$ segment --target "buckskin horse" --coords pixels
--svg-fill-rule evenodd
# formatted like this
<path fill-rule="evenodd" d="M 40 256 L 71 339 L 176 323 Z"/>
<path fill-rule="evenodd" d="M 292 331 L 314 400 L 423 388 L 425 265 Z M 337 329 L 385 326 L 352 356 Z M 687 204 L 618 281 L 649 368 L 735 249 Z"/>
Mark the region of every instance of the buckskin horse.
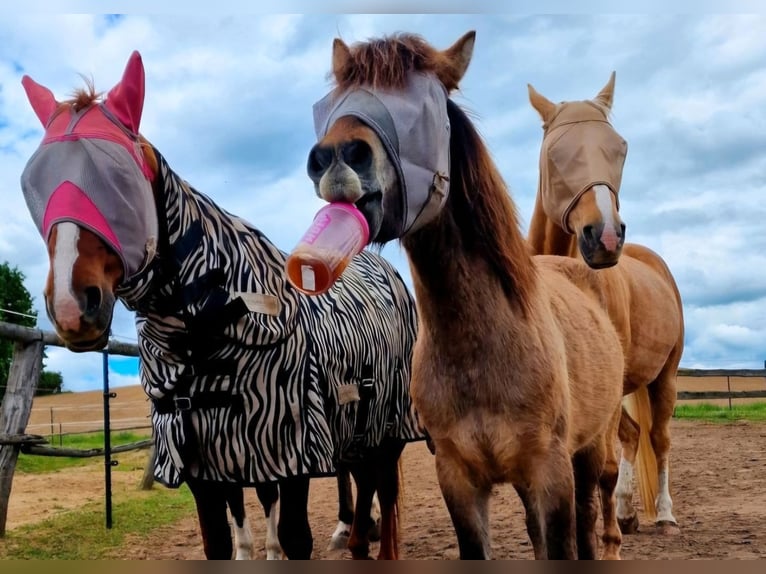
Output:
<path fill-rule="evenodd" d="M 553 103 L 528 85 L 529 100 L 543 121 L 539 185 L 528 235 L 534 253 L 577 257 L 597 270 L 608 312 L 620 336 L 625 356 L 624 392 L 626 409 L 620 422 L 622 454 L 617 492 L 617 512 L 622 531 L 630 534 L 638 529 L 638 517 L 632 502 L 634 464 L 643 508 L 660 533 L 676 533 L 679 527 L 673 514 L 669 485 L 670 422 L 676 401 L 676 374 L 683 350 L 684 340 L 683 308 L 678 288 L 668 266 L 658 254 L 643 245 L 625 243 L 625 225 L 620 217 L 618 200 L 627 148 L 625 140 L 615 131 L 608 118 L 614 99 L 615 72 L 594 99 Z"/>
<path fill-rule="evenodd" d="M 526 509 L 527 530 L 537 558 L 592 558 L 597 556 L 596 522 L 597 486 L 607 507 L 612 503 L 618 468 L 606 469 L 606 444 L 615 439 L 622 395 L 623 357 L 618 336 L 600 302 L 593 270 L 570 257 L 532 257 L 519 228 L 514 202 L 483 141 L 465 112 L 449 98 L 468 68 L 476 34 L 470 31 L 447 50 L 440 51 L 415 34 L 397 34 L 350 46 L 335 38 L 332 53 L 333 90 L 313 106 L 318 142 L 309 153 L 307 170 L 321 199 L 354 202 L 366 217 L 375 243 L 400 239 L 409 259 L 418 309 L 418 333 L 413 354 L 411 392 L 419 417 L 433 440 L 437 478 L 456 532 L 461 559 L 491 557 L 488 512 L 493 484 L 511 482 Z M 604 537 L 606 557 L 618 557 L 620 533 L 613 515 L 606 523 Z"/>
<path fill-rule="evenodd" d="M 144 69 L 139 53 L 132 53 L 121 80 L 102 99 L 91 86 L 58 103 L 51 91 L 25 75 L 22 82 L 30 102 L 45 131 L 43 141 L 26 165 L 20 181 L 31 215 L 48 247 L 50 266 L 44 294 L 48 316 L 69 349 L 80 352 L 102 348 L 106 344 L 116 298 L 136 313 L 141 382 L 152 402 L 153 434 L 156 446 L 155 479 L 172 488 L 187 482 L 195 498 L 206 557 L 229 559 L 233 552 L 226 505 L 241 506 L 243 484 L 255 486 L 261 495 L 278 484 L 280 509 L 276 536 L 287 558 L 311 558 L 313 543 L 307 512 L 309 478 L 335 474 L 340 465 L 349 469 L 357 484 L 356 510 L 348 545 L 355 559 L 369 556 L 370 505 L 377 490 L 381 513 L 380 559 L 398 557 L 399 457 L 407 441 L 424 439 L 409 396 L 409 368 L 417 321 L 414 300 L 394 267 L 371 251 L 358 255 L 341 281 L 329 292 L 313 299 L 296 292 L 284 278 L 285 254 L 248 222 L 225 211 L 173 172 L 162 155 L 138 132 L 144 103 Z"/>

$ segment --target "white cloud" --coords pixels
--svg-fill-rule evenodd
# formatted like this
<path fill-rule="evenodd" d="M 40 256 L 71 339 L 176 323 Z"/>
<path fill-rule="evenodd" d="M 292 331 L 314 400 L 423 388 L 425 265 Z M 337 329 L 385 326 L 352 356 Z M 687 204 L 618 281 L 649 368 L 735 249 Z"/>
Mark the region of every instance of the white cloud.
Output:
<path fill-rule="evenodd" d="M 613 69 L 618 72 L 613 121 L 630 148 L 623 181 L 622 208 L 630 240 L 641 242 L 661 253 L 672 267 L 687 304 L 687 345 L 684 366 L 760 366 L 766 342 L 762 309 L 766 291 L 766 129 L 766 20 L 759 16 L 698 16 L 636 15 L 616 16 L 396 15 L 351 15 L 127 16 L 107 26 L 101 16 L 16 15 L 0 21 L 0 191 L 4 216 L 0 220 L 0 259 L 18 266 L 25 274 L 44 328 L 49 328 L 40 296 L 47 271 L 46 252 L 27 213 L 18 182 L 23 165 L 38 143 L 42 130 L 20 86 L 21 73 L 28 73 L 62 99 L 82 83 L 78 73 L 93 77 L 98 89 L 107 90 L 118 80 L 132 49 L 141 50 L 148 78 L 142 130 L 178 173 L 225 208 L 258 226 L 282 249 L 290 250 L 321 205 L 305 172 L 306 155 L 314 140 L 311 105 L 327 92 L 332 40 L 338 35 L 348 42 L 401 31 L 418 32 L 435 45 L 445 48 L 470 28 L 478 31 L 473 60 L 456 99 L 476 114 L 476 122 L 515 198 L 524 228 L 529 220 L 537 184 L 540 120 L 527 101 L 527 82 L 554 101 L 594 97 Z M 68 388 L 98 387 L 101 383 L 100 356 L 49 349 L 49 368 L 63 372 Z M 132 314 L 118 306 L 112 332 L 122 338 L 135 336 Z M 407 261 L 397 244 L 383 250 L 410 282 Z M 124 381 L 114 372 L 113 385 Z"/>

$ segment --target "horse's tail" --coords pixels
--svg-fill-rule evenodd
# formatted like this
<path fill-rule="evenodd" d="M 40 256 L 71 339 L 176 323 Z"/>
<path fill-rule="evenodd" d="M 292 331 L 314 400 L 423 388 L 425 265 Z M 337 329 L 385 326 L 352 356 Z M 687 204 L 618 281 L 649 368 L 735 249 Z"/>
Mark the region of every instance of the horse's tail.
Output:
<path fill-rule="evenodd" d="M 656 521 L 656 513 L 655 502 L 659 489 L 656 459 L 650 437 L 650 432 L 652 424 L 651 411 L 651 404 L 646 386 L 642 386 L 634 392 L 626 396 L 623 403 L 628 413 L 638 424 L 640 430 L 636 457 L 635 474 L 639 493 L 646 516 L 650 521 Z"/>

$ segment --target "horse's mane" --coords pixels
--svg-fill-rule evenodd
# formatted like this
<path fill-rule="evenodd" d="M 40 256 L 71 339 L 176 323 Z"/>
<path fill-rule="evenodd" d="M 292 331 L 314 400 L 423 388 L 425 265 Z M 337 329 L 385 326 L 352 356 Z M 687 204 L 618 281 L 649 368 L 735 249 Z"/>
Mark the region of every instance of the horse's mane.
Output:
<path fill-rule="evenodd" d="M 451 62 L 441 52 L 430 45 L 419 35 L 399 33 L 353 44 L 350 48 L 350 57 L 339 68 L 334 70 L 334 78 L 340 91 L 352 89 L 365 85 L 376 89 L 380 88 L 401 89 L 406 85 L 407 74 L 412 71 L 427 72 L 439 72 L 439 76 L 448 91 L 456 88 L 459 80 L 459 72 Z"/>
<path fill-rule="evenodd" d="M 535 269 L 531 262 L 530 252 L 520 232 L 517 213 L 506 186 L 481 137 L 463 110 L 448 99 L 448 113 L 451 124 L 451 146 L 450 202 L 453 206 L 452 215 L 460 229 L 465 248 L 485 258 L 509 297 L 525 302 L 529 300 L 529 293 L 533 286 Z M 367 86 L 378 89 L 402 89 L 406 86 L 408 74 L 413 71 L 435 73 L 449 92 L 457 88 L 462 72 L 445 53 L 434 48 L 419 35 L 401 33 L 353 44 L 349 49 L 349 57 L 334 64 L 334 77 L 339 91 Z"/>
<path fill-rule="evenodd" d="M 453 204 L 452 215 L 461 230 L 466 248 L 482 254 L 498 277 L 506 294 L 523 302 L 528 301 L 534 283 L 535 269 L 532 264 L 529 249 L 520 231 L 517 211 L 505 183 L 480 135 L 464 111 L 453 100 L 448 100 L 447 108 L 451 126 L 451 164 L 449 202 Z"/>
<path fill-rule="evenodd" d="M 75 89 L 69 98 L 59 103 L 59 107 L 71 107 L 76 113 L 101 100 L 103 93 L 95 91 L 95 86 L 93 80 L 82 76 L 85 83 L 85 87 Z"/>
<path fill-rule="evenodd" d="M 59 112 L 65 108 L 71 108 L 74 112 L 78 112 L 103 100 L 103 92 L 97 92 L 93 80 L 82 75 L 86 87 L 74 89 L 69 98 L 60 102 L 57 111 Z M 152 145 L 148 140 L 138 133 L 139 143 L 151 171 L 156 174 L 158 171 L 158 162 Z"/>

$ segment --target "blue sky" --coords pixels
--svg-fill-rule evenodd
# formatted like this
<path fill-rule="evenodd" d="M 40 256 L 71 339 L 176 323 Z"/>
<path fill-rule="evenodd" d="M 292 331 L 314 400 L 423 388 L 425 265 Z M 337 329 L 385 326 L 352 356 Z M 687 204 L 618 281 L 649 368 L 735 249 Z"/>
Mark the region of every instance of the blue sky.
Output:
<path fill-rule="evenodd" d="M 94 79 L 97 89 L 106 91 L 118 80 L 132 49 L 142 52 L 147 78 L 142 133 L 165 155 L 173 169 L 223 207 L 248 219 L 285 250 L 292 248 L 320 204 L 305 173 L 306 156 L 314 140 L 310 105 L 327 92 L 332 39 L 339 36 L 348 42 L 400 31 L 420 33 L 436 46 L 446 47 L 470 28 L 478 31 L 474 57 L 456 100 L 470 110 L 513 194 L 526 232 L 536 190 L 541 129 L 538 117 L 527 101 L 527 82 L 553 101 L 594 97 L 614 69 L 617 73 L 613 125 L 630 144 L 621 193 L 621 213 L 628 226 L 628 238 L 659 251 L 677 278 L 685 305 L 686 345 L 682 367 L 761 368 L 766 358 L 766 122 L 766 20 L 762 15 L 654 15 L 356 14 L 131 15 L 119 17 L 86 15 L 8 15 L 0 23 L 0 190 L 4 212 L 0 230 L 0 259 L 23 270 L 40 316 L 39 327 L 50 329 L 40 296 L 47 269 L 47 255 L 24 204 L 18 177 L 43 133 L 19 83 L 24 72 L 48 87 L 61 99 L 83 83 L 79 73 Z M 101 386 L 101 356 L 48 348 L 48 368 L 62 372 L 68 390 Z M 114 386 L 137 382 L 135 361 L 113 358 L 111 379 Z M 112 328 L 117 339 L 135 340 L 133 316 L 120 305 Z M 397 243 L 382 252 L 410 279 L 406 258 Z"/>

